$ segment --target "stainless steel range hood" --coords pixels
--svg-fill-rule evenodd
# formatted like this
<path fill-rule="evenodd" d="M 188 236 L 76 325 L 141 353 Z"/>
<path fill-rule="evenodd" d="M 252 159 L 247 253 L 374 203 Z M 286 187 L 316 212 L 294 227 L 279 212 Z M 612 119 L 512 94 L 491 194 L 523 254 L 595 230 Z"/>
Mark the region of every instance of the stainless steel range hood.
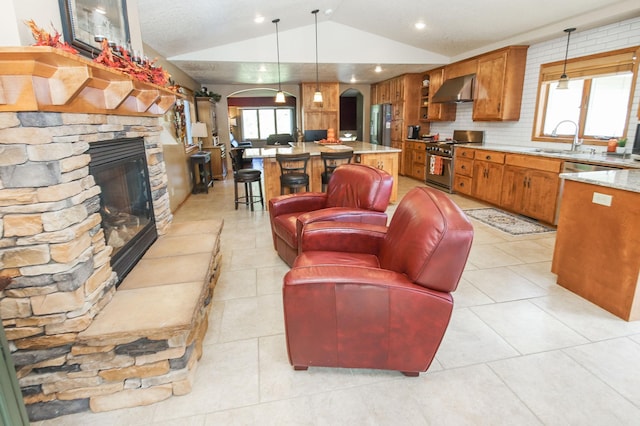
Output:
<path fill-rule="evenodd" d="M 435 103 L 454 103 L 469 102 L 473 101 L 473 91 L 475 80 L 475 74 L 471 74 L 449 79 L 445 81 L 432 98 L 431 101 Z"/>

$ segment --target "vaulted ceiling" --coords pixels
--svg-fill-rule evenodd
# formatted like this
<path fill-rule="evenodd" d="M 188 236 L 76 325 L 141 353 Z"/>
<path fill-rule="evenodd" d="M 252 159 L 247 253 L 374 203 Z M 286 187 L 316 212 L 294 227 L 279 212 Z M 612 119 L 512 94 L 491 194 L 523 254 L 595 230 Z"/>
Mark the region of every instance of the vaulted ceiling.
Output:
<path fill-rule="evenodd" d="M 563 28 L 577 27 L 576 36 L 583 30 L 640 15 L 640 2 L 636 0 L 413 0 L 279 0 L 275 1 L 253 0 L 138 0 L 142 37 L 145 43 L 201 83 L 236 84 L 277 84 L 278 79 L 275 18 L 279 18 L 280 77 L 284 85 L 316 80 L 315 31 L 313 9 L 318 9 L 318 56 L 320 81 L 372 83 L 407 72 L 418 72 L 511 44 L 530 44 L 557 38 L 564 42 Z M 424 29 L 416 29 L 414 25 L 419 22 L 425 25 Z M 263 17 L 263 23 L 253 22 L 256 17 Z M 382 72 L 374 72 L 375 65 L 380 65 Z"/>

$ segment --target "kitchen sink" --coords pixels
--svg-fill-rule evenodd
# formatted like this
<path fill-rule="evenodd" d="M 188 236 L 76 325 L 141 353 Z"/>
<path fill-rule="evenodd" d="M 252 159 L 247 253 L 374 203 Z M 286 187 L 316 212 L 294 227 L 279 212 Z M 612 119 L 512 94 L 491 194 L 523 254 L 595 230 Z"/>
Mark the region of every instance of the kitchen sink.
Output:
<path fill-rule="evenodd" d="M 574 151 L 568 150 L 559 149 L 541 148 L 537 148 L 532 151 L 534 152 L 546 153 L 555 154 L 566 154 L 579 153 Z"/>

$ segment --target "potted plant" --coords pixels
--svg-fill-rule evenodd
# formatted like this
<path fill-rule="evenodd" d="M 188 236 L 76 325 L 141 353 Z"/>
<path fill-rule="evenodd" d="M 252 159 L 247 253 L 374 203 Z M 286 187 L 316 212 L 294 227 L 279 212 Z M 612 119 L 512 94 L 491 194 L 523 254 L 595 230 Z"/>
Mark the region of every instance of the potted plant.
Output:
<path fill-rule="evenodd" d="M 216 104 L 221 98 L 221 95 L 219 94 L 208 91 L 207 87 L 201 87 L 203 88 L 199 91 L 195 92 L 195 96 L 198 97 L 207 97 L 211 98 Z"/>
<path fill-rule="evenodd" d="M 624 153 L 626 148 L 626 146 L 627 138 L 620 138 L 617 143 L 616 153 Z"/>

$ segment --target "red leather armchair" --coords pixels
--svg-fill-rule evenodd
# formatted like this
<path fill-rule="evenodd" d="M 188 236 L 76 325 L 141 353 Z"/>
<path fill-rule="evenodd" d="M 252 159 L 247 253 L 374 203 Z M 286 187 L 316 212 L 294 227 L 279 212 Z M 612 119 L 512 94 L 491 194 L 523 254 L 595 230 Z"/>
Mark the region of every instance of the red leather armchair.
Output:
<path fill-rule="evenodd" d="M 429 368 L 447 328 L 453 308 L 452 292 L 456 289 L 467 260 L 473 237 L 473 228 L 467 217 L 445 194 L 434 189 L 421 187 L 412 189 L 398 205 L 388 227 L 353 223 L 320 222 L 307 225 L 301 234 L 301 251 L 292 268 L 284 277 L 283 290 L 284 311 L 287 346 L 290 361 L 296 370 L 317 366 L 398 370 L 409 376 L 416 376 Z"/>
<path fill-rule="evenodd" d="M 328 185 L 326 193 L 306 192 L 275 197 L 269 200 L 269 210 L 274 247 L 282 259 L 291 267 L 298 254 L 298 244 L 300 232 L 306 224 L 321 221 L 357 222 L 381 225 L 385 225 L 387 221 L 386 209 L 389 203 L 393 182 L 392 176 L 381 170 L 361 164 L 345 164 L 336 168 Z"/>

